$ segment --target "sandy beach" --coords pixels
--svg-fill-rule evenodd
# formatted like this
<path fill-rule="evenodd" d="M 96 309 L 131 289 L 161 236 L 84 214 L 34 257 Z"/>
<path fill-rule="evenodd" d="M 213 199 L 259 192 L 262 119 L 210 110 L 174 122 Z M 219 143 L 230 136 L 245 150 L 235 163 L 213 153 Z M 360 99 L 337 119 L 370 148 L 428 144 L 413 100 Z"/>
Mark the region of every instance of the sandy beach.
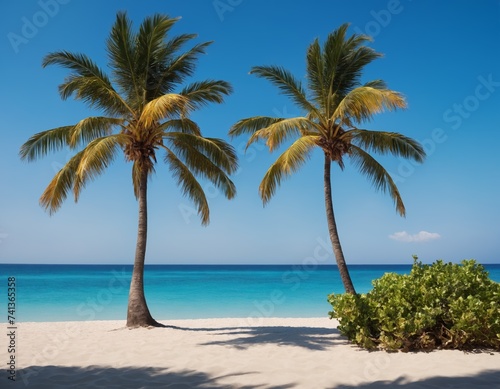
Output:
<path fill-rule="evenodd" d="M 16 333 L 16 382 L 2 387 L 31 388 L 267 388 L 345 388 L 500 388 L 500 353 L 481 352 L 476 353 L 442 350 L 429 353 L 403 353 L 369 352 L 349 344 L 338 332 L 335 321 L 324 318 L 292 318 L 232 319 L 219 319 L 181 320 L 163 321 L 167 328 L 154 328 L 126 329 L 124 321 L 18 323 Z M 2 360 L 7 360 L 7 349 L 2 347 Z"/>

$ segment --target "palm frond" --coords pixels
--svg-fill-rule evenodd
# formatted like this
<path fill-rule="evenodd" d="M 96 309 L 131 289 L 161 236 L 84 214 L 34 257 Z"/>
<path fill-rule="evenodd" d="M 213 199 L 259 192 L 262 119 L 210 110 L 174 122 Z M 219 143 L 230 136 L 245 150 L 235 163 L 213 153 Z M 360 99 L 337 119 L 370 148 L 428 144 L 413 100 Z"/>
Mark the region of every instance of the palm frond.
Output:
<path fill-rule="evenodd" d="M 370 120 L 374 114 L 379 113 L 385 110 L 394 110 L 398 108 L 406 108 L 406 103 L 404 97 L 399 93 L 391 90 L 383 89 L 378 89 L 371 87 L 363 86 L 354 89 L 347 94 L 338 105 L 332 116 L 332 120 L 338 120 L 350 127 L 353 127 L 353 121 L 359 123 L 366 120 Z"/>
<path fill-rule="evenodd" d="M 185 112 L 190 102 L 185 97 L 178 94 L 166 94 L 151 101 L 145 105 L 141 113 L 139 120 L 145 128 L 149 128 L 152 124 L 169 117 L 171 118 L 184 112 Z"/>
<path fill-rule="evenodd" d="M 95 77 L 100 79 L 110 87 L 111 83 L 108 77 L 90 58 L 83 54 L 72 53 L 67 51 L 52 52 L 45 56 L 42 62 L 42 68 L 51 65 L 58 65 L 71 70 L 77 75 L 90 78 Z"/>
<path fill-rule="evenodd" d="M 255 74 L 260 77 L 264 78 L 280 89 L 283 94 L 289 97 L 303 110 L 307 112 L 316 112 L 317 108 L 312 103 L 308 101 L 305 89 L 302 86 L 301 82 L 296 79 L 291 73 L 282 67 L 274 66 L 253 66 L 249 74 Z"/>
<path fill-rule="evenodd" d="M 372 40 L 369 36 L 361 34 L 354 34 L 347 38 L 347 30 L 350 24 L 344 24 L 328 36 L 324 44 L 325 79 L 329 89 L 333 95 L 337 96 L 338 100 L 332 103 L 336 104 L 351 90 L 360 85 L 360 78 L 364 67 L 382 55 L 371 48 L 364 45 Z"/>
<path fill-rule="evenodd" d="M 169 142 L 176 152 L 180 154 L 186 160 L 190 158 L 190 152 L 195 156 L 199 153 L 207 157 L 207 160 L 203 160 L 203 163 L 208 163 L 207 161 L 219 167 L 229 174 L 234 173 L 238 168 L 236 151 L 231 145 L 221 139 L 211 138 L 207 138 L 186 133 L 178 133 L 168 132 L 164 134 L 165 140 Z M 203 169 L 203 166 L 196 167 L 194 162 L 190 167 Z"/>
<path fill-rule="evenodd" d="M 177 83 L 184 81 L 185 77 L 191 76 L 196 68 L 196 62 L 199 56 L 206 53 L 206 48 L 212 44 L 212 40 L 207 42 L 197 44 L 190 49 L 178 56 L 172 59 L 171 63 L 167 70 L 172 73 L 179 77 L 179 81 Z"/>
<path fill-rule="evenodd" d="M 206 155 L 201 152 L 191 145 L 178 142 L 173 142 L 173 145 L 167 149 L 176 153 L 177 158 L 182 159 L 184 164 L 194 176 L 198 176 L 209 181 L 218 189 L 222 191 L 226 198 L 231 199 L 236 195 L 236 188 L 234 184 L 230 179 L 223 168 L 219 165 L 215 163 Z M 169 163 L 168 152 L 164 162 Z"/>
<path fill-rule="evenodd" d="M 42 65 L 44 67 L 51 65 L 58 65 L 73 71 L 63 84 L 59 85 L 59 92 L 63 101 L 74 94 L 77 100 L 82 100 L 87 103 L 92 107 L 100 108 L 110 115 L 123 115 L 131 113 L 131 109 L 113 87 L 107 75 L 90 59 L 86 56 L 81 54 L 75 54 L 65 51 L 47 54 L 44 58 Z"/>
<path fill-rule="evenodd" d="M 82 144 L 90 142 L 97 138 L 111 134 L 113 127 L 118 126 L 124 123 L 123 119 L 104 117 L 89 117 L 82 120 L 74 126 L 71 136 L 69 140 L 69 145 L 73 148 L 77 147 Z"/>
<path fill-rule="evenodd" d="M 224 96 L 228 96 L 232 91 L 231 85 L 227 82 L 219 80 L 207 80 L 205 81 L 195 82 L 185 87 L 180 93 L 180 95 L 185 96 L 193 109 L 208 105 L 210 103 L 222 103 L 224 100 Z"/>
<path fill-rule="evenodd" d="M 135 72 L 139 84 L 141 88 L 145 88 L 149 92 L 156 87 L 157 80 L 164 66 L 165 56 L 169 54 L 166 50 L 166 45 L 165 40 L 170 30 L 173 26 L 180 18 L 171 18 L 165 15 L 157 14 L 152 16 L 145 18 L 141 24 L 137 38 L 134 62 L 136 67 Z M 146 101 L 159 97 L 159 94 L 147 93 Z"/>
<path fill-rule="evenodd" d="M 179 132 L 191 134 L 201 136 L 201 130 L 197 123 L 187 117 L 183 117 L 178 119 L 171 119 L 163 123 L 159 128 L 162 132 Z"/>
<path fill-rule="evenodd" d="M 142 102 L 142 97 L 143 89 L 141 88 L 140 81 L 136 72 L 136 60 L 137 56 L 136 49 L 137 36 L 132 30 L 132 22 L 127 16 L 125 12 L 117 13 L 115 24 L 112 27 L 110 35 L 107 41 L 107 48 L 110 64 L 115 81 L 127 97 L 127 101 L 129 101 L 136 110 Z"/>
<path fill-rule="evenodd" d="M 170 68 L 171 64 L 178 59 L 178 51 L 189 41 L 197 37 L 197 34 L 182 34 L 167 40 L 167 36 L 164 37 L 165 40 L 160 49 L 156 50 L 154 61 L 149 64 L 147 85 L 148 93 L 148 98 L 154 99 L 164 94 L 172 93 L 176 85 L 181 83 L 183 78 L 181 74 L 178 74 Z"/>
<path fill-rule="evenodd" d="M 183 194 L 192 200 L 197 207 L 198 213 L 201 219 L 202 225 L 208 225 L 210 220 L 209 215 L 209 207 L 207 199 L 202 187 L 201 186 L 189 169 L 175 154 L 167 148 L 166 162 L 168 162 L 171 171 L 174 177 L 177 178 L 177 184 L 181 187 Z"/>
<path fill-rule="evenodd" d="M 346 39 L 347 31 L 349 27 L 349 23 L 344 23 L 328 35 L 323 45 L 323 50 L 320 51 L 322 56 L 325 81 L 327 85 L 325 89 L 331 89 L 335 92 L 331 84 L 331 80 L 342 78 L 342 71 L 343 59 L 349 52 L 349 50 L 355 48 L 346 43 Z"/>
<path fill-rule="evenodd" d="M 159 54 L 158 59 L 165 63 L 169 62 L 173 57 L 173 55 L 177 53 L 186 43 L 196 38 L 198 34 L 181 34 L 167 40 L 163 48 Z"/>
<path fill-rule="evenodd" d="M 112 162 L 117 153 L 127 140 L 127 136 L 123 134 L 115 134 L 95 139 L 88 144 L 82 151 L 81 157 L 75 172 L 76 176 L 73 190 L 76 202 L 78 200 L 81 189 L 84 188 L 88 181 L 91 181 L 103 173 L 103 172 Z"/>
<path fill-rule="evenodd" d="M 180 68 L 180 72 L 175 69 L 172 69 L 171 65 L 179 59 L 178 51 L 189 41 L 196 38 L 197 34 L 181 34 L 170 39 L 164 42 L 162 49 L 156 53 L 156 62 L 150 66 L 150 71 L 148 83 L 148 91 L 151 98 L 155 98 L 161 95 L 173 92 L 176 85 L 181 84 L 185 76 L 183 73 L 184 69 Z"/>
<path fill-rule="evenodd" d="M 395 204 L 396 210 L 401 216 L 405 216 L 406 211 L 399 190 L 388 172 L 371 156 L 366 152 L 360 148 L 352 144 L 350 156 L 353 163 L 363 175 L 367 176 L 377 190 L 389 193 Z"/>
<path fill-rule="evenodd" d="M 373 131 L 357 129 L 348 131 L 344 135 L 350 136 L 353 141 L 360 147 L 369 151 L 374 151 L 383 154 L 388 154 L 388 153 L 405 158 L 414 160 L 418 162 L 423 162 L 426 154 L 421 144 L 413 139 L 398 133 L 390 132 Z"/>
<path fill-rule="evenodd" d="M 144 67 L 142 70 L 147 70 L 150 66 L 152 60 L 156 60 L 158 58 L 158 54 L 165 49 L 165 39 L 167 36 L 169 31 L 180 18 L 170 18 L 168 15 L 157 14 L 145 18 L 141 24 L 136 42 L 137 46 L 136 54 L 138 59 L 140 59 Z M 141 72 L 141 68 L 135 70 L 140 74 Z M 187 39 L 184 35 L 182 39 Z"/>
<path fill-rule="evenodd" d="M 156 86 L 152 92 L 154 97 L 163 94 L 172 93 L 175 86 L 183 83 L 185 79 L 193 74 L 196 67 L 196 61 L 201 54 L 204 54 L 206 49 L 212 42 L 204 42 L 196 45 L 184 53 L 174 56 L 174 53 L 165 53 L 166 58 L 160 67 L 155 80 Z"/>
<path fill-rule="evenodd" d="M 55 213 L 60 207 L 66 198 L 68 193 L 72 188 L 75 181 L 77 168 L 83 155 L 83 150 L 71 158 L 59 171 L 50 182 L 40 198 L 40 205 L 44 208 L 49 211 L 49 215 Z"/>
<path fill-rule="evenodd" d="M 324 63 L 320 44 L 318 39 L 316 39 L 308 48 L 306 57 L 307 63 L 307 71 L 308 89 L 311 91 L 312 97 L 318 107 L 322 107 L 324 111 L 327 107 L 327 95 L 329 92 L 324 77 Z"/>
<path fill-rule="evenodd" d="M 230 128 L 229 135 L 232 137 L 238 136 L 247 133 L 252 134 L 255 132 L 268 127 L 273 124 L 283 120 L 283 118 L 277 118 L 265 116 L 256 116 L 249 118 L 241 119 Z"/>
<path fill-rule="evenodd" d="M 33 161 L 48 154 L 50 152 L 58 151 L 69 145 L 74 126 L 64 126 L 37 133 L 32 136 L 21 146 L 19 154 L 22 160 Z"/>
<path fill-rule="evenodd" d="M 388 89 L 386 82 L 383 80 L 374 80 L 367 82 L 363 85 L 366 87 L 369 87 L 382 90 L 387 89 Z"/>
<path fill-rule="evenodd" d="M 319 138 L 318 136 L 303 136 L 295 141 L 286 151 L 281 154 L 278 158 L 271 166 L 266 173 L 259 187 L 259 192 L 264 204 L 270 201 L 270 200 L 275 193 L 277 188 L 285 177 L 290 175 L 295 172 L 309 159 L 311 151 L 316 145 Z"/>
<path fill-rule="evenodd" d="M 251 136 L 247 144 L 247 148 L 252 143 L 260 139 L 265 139 L 270 152 L 272 152 L 286 141 L 293 137 L 301 136 L 311 132 L 311 129 L 315 129 L 316 124 L 304 117 L 297 117 L 295 118 L 283 119 L 274 123 L 267 127 L 257 131 Z"/>
<path fill-rule="evenodd" d="M 222 167 L 226 173 L 231 174 L 235 173 L 238 168 L 238 159 L 235 148 L 225 141 L 221 139 L 208 137 L 202 137 L 203 145 L 200 149 L 218 166 Z"/>

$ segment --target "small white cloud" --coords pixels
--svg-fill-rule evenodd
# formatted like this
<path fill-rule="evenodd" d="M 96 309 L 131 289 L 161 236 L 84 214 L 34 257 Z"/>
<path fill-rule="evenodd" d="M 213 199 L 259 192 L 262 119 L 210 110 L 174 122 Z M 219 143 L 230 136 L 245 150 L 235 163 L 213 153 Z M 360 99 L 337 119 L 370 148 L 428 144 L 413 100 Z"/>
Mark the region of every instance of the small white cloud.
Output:
<path fill-rule="evenodd" d="M 425 231 L 421 231 L 416 234 L 410 234 L 405 231 L 397 232 L 393 234 L 389 235 L 389 238 L 395 240 L 403 242 L 423 242 L 438 239 L 441 237 L 439 233 L 433 233 Z"/>

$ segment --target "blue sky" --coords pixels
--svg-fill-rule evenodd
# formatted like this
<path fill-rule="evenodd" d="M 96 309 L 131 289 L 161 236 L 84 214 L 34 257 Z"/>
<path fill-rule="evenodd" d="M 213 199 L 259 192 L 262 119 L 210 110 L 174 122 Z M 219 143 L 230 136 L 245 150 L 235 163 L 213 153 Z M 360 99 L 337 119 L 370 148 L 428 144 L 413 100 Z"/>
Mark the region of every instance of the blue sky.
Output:
<path fill-rule="evenodd" d="M 369 182 L 348 164 L 344 172 L 335 167 L 332 174 L 333 196 L 340 236 L 348 263 L 411 263 L 413 253 L 426 262 L 472 258 L 484 263 L 500 263 L 500 174 L 498 168 L 500 164 L 500 1 L 428 0 L 352 1 L 314 0 L 290 2 L 283 0 L 146 1 L 3 0 L 0 16 L 0 38 L 2 85 L 0 92 L 2 112 L 0 139 L 1 180 L 0 189 L 0 263 L 132 263 L 136 236 L 137 207 L 131 186 L 130 167 L 120 157 L 101 178 L 88 185 L 76 206 L 71 198 L 51 217 L 38 204 L 38 198 L 57 170 L 66 162 L 70 154 L 62 151 L 30 164 L 19 161 L 18 148 L 35 132 L 74 123 L 85 117 L 98 114 L 79 102 L 61 100 L 56 89 L 68 72 L 55 67 L 41 69 L 42 57 L 51 51 L 66 50 L 86 53 L 106 69 L 105 42 L 117 11 L 126 10 L 137 26 L 144 17 L 158 12 L 181 17 L 172 33 L 198 33 L 197 42 L 215 41 L 202 58 L 193 80 L 211 78 L 228 80 L 235 89 L 225 104 L 209 106 L 193 115 L 206 135 L 226 138 L 230 126 L 241 118 L 257 115 L 294 116 L 302 113 L 265 81 L 248 74 L 252 65 L 283 65 L 301 79 L 305 74 L 305 51 L 316 36 L 322 40 L 342 23 L 351 22 L 350 32 L 367 33 L 375 38 L 371 45 L 385 56 L 366 67 L 363 80 L 384 79 L 391 88 L 407 96 L 408 110 L 377 115 L 365 128 L 401 132 L 422 142 L 429 156 L 424 164 L 416 166 L 393 157 L 378 157 L 397 182 L 407 209 L 407 218 L 398 217 L 389 196 L 375 191 Z M 278 155 L 254 145 L 244 154 L 245 137 L 231 140 L 240 158 L 240 171 L 233 177 L 239 193 L 231 202 L 204 183 L 211 205 L 211 225 L 202 228 L 192 206 L 180 193 L 166 167 L 159 165 L 149 187 L 149 233 L 147 263 L 307 263 L 312 258 L 321 264 L 333 263 L 333 257 L 323 255 L 328 239 L 323 199 L 322 158 L 318 152 L 300 172 L 284 182 L 271 202 L 264 209 L 256 188 L 269 165 Z"/>

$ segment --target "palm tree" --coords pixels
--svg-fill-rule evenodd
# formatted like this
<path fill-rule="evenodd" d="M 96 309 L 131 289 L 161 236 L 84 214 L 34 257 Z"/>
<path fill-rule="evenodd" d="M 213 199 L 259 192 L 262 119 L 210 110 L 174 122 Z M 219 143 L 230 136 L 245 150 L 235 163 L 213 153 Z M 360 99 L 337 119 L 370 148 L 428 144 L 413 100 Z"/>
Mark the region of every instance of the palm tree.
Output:
<path fill-rule="evenodd" d="M 388 153 L 422 162 L 425 154 L 420 144 L 414 140 L 398 133 L 373 131 L 358 128 L 359 124 L 370 119 L 381 111 L 407 107 L 401 94 L 388 89 L 383 81 L 377 80 L 361 84 L 360 79 L 363 68 L 381 55 L 363 44 L 371 39 L 366 35 L 346 35 L 349 24 L 344 24 L 328 36 L 322 48 L 317 38 L 307 49 L 307 92 L 299 80 L 281 66 L 256 66 L 251 69 L 251 73 L 268 80 L 293 101 L 305 116 L 290 118 L 260 116 L 242 119 L 231 127 L 230 136 L 236 136 L 246 133 L 251 134 L 247 145 L 264 139 L 270 151 L 275 150 L 291 139 L 296 138 L 268 169 L 259 187 L 259 192 L 264 204 L 269 202 L 282 180 L 298 170 L 309 158 L 313 149 L 319 147 L 324 153 L 324 195 L 329 233 L 339 271 L 346 292 L 355 294 L 355 290 L 347 268 L 338 233 L 334 213 L 331 190 L 331 163 L 335 162 L 343 169 L 346 156 L 364 174 L 369 178 L 377 189 L 388 191 L 395 203 L 397 212 L 404 217 L 405 208 L 398 189 L 388 172 L 368 152 Z"/>
<path fill-rule="evenodd" d="M 194 82 L 173 93 L 194 72 L 197 59 L 211 42 L 197 44 L 182 53 L 180 49 L 197 35 L 184 34 L 169 38 L 168 33 L 178 19 L 158 14 L 144 19 L 138 32 L 132 31 L 132 23 L 125 13 L 118 13 L 107 42 L 111 78 L 87 56 L 64 51 L 48 54 L 43 61 L 43 66 L 58 65 L 72 72 L 58 88 L 62 99 L 72 96 L 103 112 L 104 116 L 87 117 L 76 124 L 52 129 L 35 134 L 20 148 L 21 159 L 32 161 L 49 153 L 66 147 L 75 151 L 74 155 L 55 176 L 41 196 L 40 203 L 51 214 L 58 210 L 71 189 L 76 202 L 84 186 L 102 173 L 119 153 L 123 151 L 126 161 L 132 162 L 132 179 L 134 192 L 138 202 L 138 236 L 128 302 L 127 327 L 159 325 L 150 314 L 144 294 L 144 269 L 147 235 L 147 184 L 157 162 L 157 150 L 164 152 L 164 160 L 185 195 L 195 203 L 203 225 L 209 224 L 209 204 L 197 177 L 209 180 L 230 199 L 236 195 L 235 186 L 228 176 L 237 169 L 237 157 L 234 149 L 222 139 L 203 137 L 198 125 L 188 117 L 190 112 L 210 103 L 222 103 L 225 95 L 231 94 L 231 87 L 226 81 L 212 80 Z"/>

